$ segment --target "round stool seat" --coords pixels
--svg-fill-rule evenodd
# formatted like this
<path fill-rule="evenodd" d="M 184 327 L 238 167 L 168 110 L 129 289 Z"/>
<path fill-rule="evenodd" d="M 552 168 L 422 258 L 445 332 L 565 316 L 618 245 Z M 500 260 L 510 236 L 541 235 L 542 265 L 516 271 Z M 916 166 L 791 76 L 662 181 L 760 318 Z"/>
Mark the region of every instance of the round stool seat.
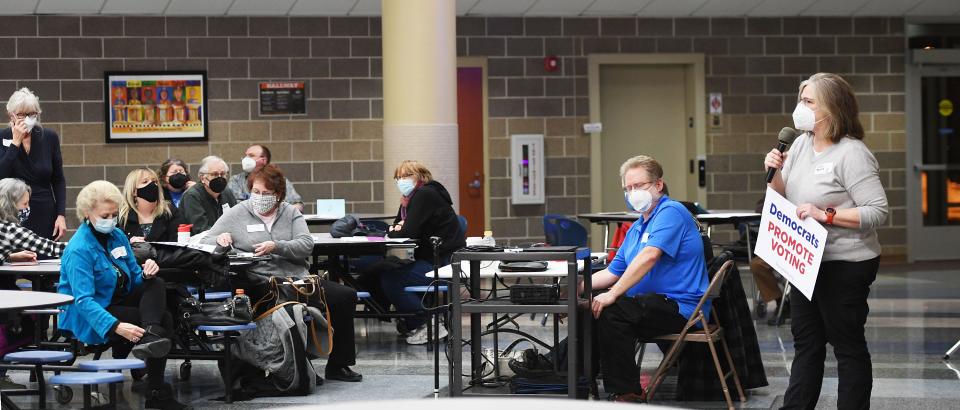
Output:
<path fill-rule="evenodd" d="M 197 330 L 204 331 L 218 332 L 233 331 L 251 330 L 257 327 L 255 323 L 251 322 L 246 324 L 238 325 L 203 325 L 197 326 Z"/>
<path fill-rule="evenodd" d="M 49 383 L 64 385 L 89 385 L 109 383 L 124 382 L 124 375 L 120 373 L 81 372 L 69 372 L 54 376 L 49 379 Z"/>
<path fill-rule="evenodd" d="M 78 368 L 82 370 L 93 371 L 133 369 L 142 369 L 146 367 L 144 361 L 137 359 L 103 359 L 101 360 L 95 360 L 79 363 Z"/>
<path fill-rule="evenodd" d="M 356 292 L 358 300 L 359 299 L 364 299 L 372 297 L 370 296 L 372 295 L 368 292 L 364 291 L 360 291 Z"/>
<path fill-rule="evenodd" d="M 404 288 L 404 291 L 407 292 L 419 293 L 432 292 L 434 291 L 434 286 L 409 286 Z M 449 288 L 445 285 L 439 286 L 439 291 L 446 292 Z"/>
<path fill-rule="evenodd" d="M 8 354 L 4 356 L 4 360 L 9 362 L 30 363 L 50 363 L 66 361 L 70 360 L 74 357 L 72 353 L 61 351 L 34 350 L 32 351 L 21 351 Z"/>
<path fill-rule="evenodd" d="M 220 301 L 225 300 L 233 296 L 231 292 L 206 292 L 204 295 L 206 301 Z M 194 298 L 199 300 L 199 293 L 195 294 L 191 294 Z"/>

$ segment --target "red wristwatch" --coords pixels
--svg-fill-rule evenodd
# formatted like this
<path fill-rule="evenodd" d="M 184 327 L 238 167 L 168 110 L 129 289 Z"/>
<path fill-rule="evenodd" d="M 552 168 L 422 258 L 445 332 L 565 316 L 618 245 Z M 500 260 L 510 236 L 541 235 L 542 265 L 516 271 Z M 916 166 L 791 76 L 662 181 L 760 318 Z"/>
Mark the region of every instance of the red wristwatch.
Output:
<path fill-rule="evenodd" d="M 836 214 L 836 210 L 833 208 L 827 208 L 825 209 L 826 217 L 826 224 L 831 225 L 833 224 L 833 220 Z"/>

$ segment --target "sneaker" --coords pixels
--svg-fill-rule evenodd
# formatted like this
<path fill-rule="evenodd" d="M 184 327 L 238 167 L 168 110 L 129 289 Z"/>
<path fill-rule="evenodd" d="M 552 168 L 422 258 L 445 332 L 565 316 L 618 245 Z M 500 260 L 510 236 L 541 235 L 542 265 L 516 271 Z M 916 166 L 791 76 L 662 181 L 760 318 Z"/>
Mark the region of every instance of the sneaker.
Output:
<path fill-rule="evenodd" d="M 9 390 L 26 389 L 27 387 L 26 385 L 17 383 L 13 381 L 9 376 L 2 376 L 0 379 L 0 390 Z"/>
<path fill-rule="evenodd" d="M 406 339 L 406 343 L 412 345 L 422 345 L 428 343 L 429 340 L 429 336 L 426 325 L 422 325 L 411 333 Z M 438 339 L 442 340 L 446 337 L 448 333 L 446 328 L 441 325 L 439 331 L 439 335 Z"/>
<path fill-rule="evenodd" d="M 165 331 L 158 326 L 151 326 L 145 329 L 145 334 L 133 348 L 131 352 L 136 358 L 145 361 L 150 358 L 163 358 L 169 353 L 172 344 L 170 340 L 165 337 Z"/>
<path fill-rule="evenodd" d="M 508 367 L 519 377 L 533 379 L 541 379 L 557 374 L 554 370 L 553 365 L 549 358 L 543 355 L 538 353 L 536 349 L 531 348 L 523 351 L 519 360 L 515 358 L 508 361 Z"/>
<path fill-rule="evenodd" d="M 630 403 L 646 403 L 646 394 L 642 392 L 643 393 L 628 392 L 630 393 L 611 393 L 608 397 L 608 401 Z"/>

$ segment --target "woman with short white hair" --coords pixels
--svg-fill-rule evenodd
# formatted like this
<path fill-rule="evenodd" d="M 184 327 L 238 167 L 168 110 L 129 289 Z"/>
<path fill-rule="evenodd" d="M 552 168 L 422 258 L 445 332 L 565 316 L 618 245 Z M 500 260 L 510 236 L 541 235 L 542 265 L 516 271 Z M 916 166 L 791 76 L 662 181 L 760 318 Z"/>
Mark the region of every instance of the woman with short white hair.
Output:
<path fill-rule="evenodd" d="M 6 106 L 9 118 L 9 127 L 0 131 L 0 178 L 19 178 L 28 184 L 32 191 L 30 203 L 30 217 L 23 222 L 23 226 L 48 239 L 60 240 L 67 231 L 65 219 L 66 201 L 66 185 L 63 171 L 59 137 L 54 130 L 45 128 L 40 125 L 40 117 L 41 111 L 38 97 L 26 87 L 12 93 Z"/>
<path fill-rule="evenodd" d="M 146 363 L 148 386 L 145 408 L 176 409 L 190 408 L 175 400 L 170 386 L 164 383 L 166 359 L 172 344 L 170 338 L 173 327 L 172 315 L 166 309 L 165 285 L 161 278 L 155 277 L 159 269 L 154 260 L 147 260 L 142 266 L 138 264 L 126 235 L 115 225 L 123 198 L 118 188 L 109 181 L 93 181 L 81 190 L 76 201 L 77 216 L 82 221 L 66 248 L 62 260 L 58 293 L 74 296 L 74 303 L 65 306 L 59 316 L 59 328 L 70 332 L 81 342 L 88 344 L 104 344 L 109 342 L 114 350 L 129 352 Z"/>

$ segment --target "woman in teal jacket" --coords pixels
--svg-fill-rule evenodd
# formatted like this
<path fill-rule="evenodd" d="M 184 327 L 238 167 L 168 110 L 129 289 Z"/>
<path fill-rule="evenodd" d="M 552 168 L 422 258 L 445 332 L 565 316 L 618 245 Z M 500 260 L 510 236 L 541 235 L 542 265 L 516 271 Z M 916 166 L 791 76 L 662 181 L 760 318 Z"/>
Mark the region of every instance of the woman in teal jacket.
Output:
<path fill-rule="evenodd" d="M 94 181 L 80 191 L 76 203 L 78 218 L 83 221 L 69 242 L 63 254 L 58 292 L 75 297 L 74 303 L 65 307 L 59 317 L 59 328 L 72 332 L 77 339 L 86 344 L 111 344 L 116 353 L 131 351 L 138 358 L 146 361 L 149 390 L 145 408 L 168 409 L 190 408 L 174 400 L 171 387 L 163 383 L 164 370 L 171 343 L 166 329 L 172 329 L 172 318 L 166 307 L 164 282 L 155 276 L 159 268 L 153 260 L 149 260 L 141 267 L 137 263 L 127 237 L 115 225 L 122 197 L 118 188 L 107 181 Z"/>

